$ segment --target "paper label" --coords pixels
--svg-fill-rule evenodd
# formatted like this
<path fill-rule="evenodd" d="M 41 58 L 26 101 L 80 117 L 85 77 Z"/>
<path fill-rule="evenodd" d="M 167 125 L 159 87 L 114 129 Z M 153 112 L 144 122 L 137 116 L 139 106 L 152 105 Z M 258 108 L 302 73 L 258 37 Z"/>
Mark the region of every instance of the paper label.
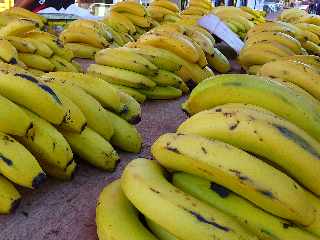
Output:
<path fill-rule="evenodd" d="M 217 36 L 224 41 L 231 47 L 239 54 L 244 45 L 243 41 L 236 34 L 230 30 L 228 26 L 221 21 L 219 17 L 218 17 L 214 15 L 210 14 L 205 16 L 198 20 L 198 24 L 213 34 Z"/>

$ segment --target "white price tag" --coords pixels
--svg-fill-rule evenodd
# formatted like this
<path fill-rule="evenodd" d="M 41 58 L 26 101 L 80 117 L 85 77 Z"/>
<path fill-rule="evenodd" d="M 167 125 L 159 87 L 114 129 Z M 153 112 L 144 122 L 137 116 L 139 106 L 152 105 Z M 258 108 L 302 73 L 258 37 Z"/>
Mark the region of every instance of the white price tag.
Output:
<path fill-rule="evenodd" d="M 243 41 L 233 32 L 229 29 L 229 27 L 222 22 L 219 17 L 210 14 L 205 16 L 198 20 L 198 24 L 206 29 L 213 34 L 217 36 L 224 41 L 231 47 L 239 54 L 244 45 Z"/>

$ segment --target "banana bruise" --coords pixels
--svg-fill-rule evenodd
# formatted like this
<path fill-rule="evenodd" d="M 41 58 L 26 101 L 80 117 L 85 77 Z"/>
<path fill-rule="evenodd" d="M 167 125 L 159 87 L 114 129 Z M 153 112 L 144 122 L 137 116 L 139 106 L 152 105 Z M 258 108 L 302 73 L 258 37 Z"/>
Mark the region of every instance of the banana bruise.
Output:
<path fill-rule="evenodd" d="M 270 240 L 278 239 L 285 240 L 317 240 L 318 238 L 287 221 L 267 213 L 250 202 L 238 196 L 225 187 L 200 177 L 185 173 L 175 173 L 173 176 L 173 184 L 183 191 L 221 211 L 236 218 L 247 228 L 259 237 L 259 239 Z"/>
<path fill-rule="evenodd" d="M 123 191 L 126 196 L 135 206 L 140 212 L 153 221 L 178 238 L 188 240 L 222 239 L 238 240 L 242 239 L 258 239 L 241 227 L 238 222 L 216 209 L 196 199 L 189 195 L 182 192 L 167 181 L 164 175 L 164 171 L 156 161 L 152 161 L 145 159 L 135 159 L 129 163 L 125 169 L 121 178 L 121 186 Z M 154 208 L 155 204 L 162 208 Z M 172 218 L 173 214 L 176 217 Z"/>
<path fill-rule="evenodd" d="M 168 232 L 159 225 L 151 220 L 147 218 L 145 218 L 147 225 L 154 235 L 160 240 L 178 240 L 175 236 Z"/>
<path fill-rule="evenodd" d="M 319 100 L 320 100 L 320 91 L 319 87 L 320 81 L 320 71 L 310 65 L 298 61 L 284 60 L 280 60 L 268 63 L 267 63 L 261 67 L 257 75 L 265 76 L 273 78 L 279 78 L 285 81 L 291 82 L 297 85 L 302 88 L 308 92 L 313 96 Z"/>
<path fill-rule="evenodd" d="M 134 52 L 129 51 L 125 48 L 113 48 L 115 49 L 107 48 L 109 49 L 104 49 L 98 52 L 95 57 L 95 62 L 98 64 L 119 68 L 135 72 L 146 75 L 154 75 L 158 73 L 158 68 L 148 60 L 142 56 Z"/>
<path fill-rule="evenodd" d="M 39 115 L 39 116 L 52 123 L 57 125 L 61 124 L 66 114 L 61 100 L 57 94 L 48 86 L 40 82 L 35 78 L 33 76 L 22 73 L 4 74 L 0 72 L 0 94 L 12 101 L 23 106 Z"/>
<path fill-rule="evenodd" d="M 121 117 L 127 121 L 129 123 L 134 124 L 138 124 L 141 120 L 141 107 L 139 103 L 131 96 L 130 95 L 123 92 L 119 91 L 118 95 L 119 94 L 121 102 L 127 107 L 120 115 L 120 117 Z"/>
<path fill-rule="evenodd" d="M 70 50 L 73 52 L 74 56 L 74 57 L 88 59 L 94 59 L 94 58 L 96 54 L 100 49 L 89 45 L 88 44 L 76 43 L 68 43 L 64 44 L 64 46 L 65 48 Z"/>
<path fill-rule="evenodd" d="M 11 213 L 19 206 L 21 199 L 21 195 L 12 183 L 2 176 L 0 176 L 0 214 L 7 214 Z"/>
<path fill-rule="evenodd" d="M 105 170 L 112 171 L 114 170 L 119 159 L 117 152 L 113 148 L 109 142 L 107 141 L 95 131 L 89 128 L 85 128 L 81 133 L 74 133 L 62 131 L 63 136 L 67 139 L 74 153 L 78 155 L 82 159 L 99 168 Z"/>
<path fill-rule="evenodd" d="M 214 53 L 210 55 L 208 53 L 206 56 L 207 60 L 209 65 L 216 70 L 221 73 L 226 73 L 230 71 L 231 69 L 231 65 L 227 58 L 216 48 L 212 48 Z"/>
<path fill-rule="evenodd" d="M 117 115 L 107 110 L 106 109 L 105 114 L 110 120 L 112 124 L 114 129 L 114 133 L 110 141 L 113 146 L 115 146 L 124 151 L 136 153 L 140 152 L 142 145 L 142 138 L 137 129 L 132 125 L 128 123 L 128 122 Z"/>
<path fill-rule="evenodd" d="M 33 126 L 24 137 L 15 137 L 20 142 L 41 162 L 45 161 L 52 165 L 60 168 L 65 169 L 68 165 L 73 159 L 73 154 L 70 147 L 68 143 L 60 133 L 49 123 L 45 120 L 39 117 L 35 114 L 25 109 L 22 110 L 32 119 Z"/>
<path fill-rule="evenodd" d="M 138 240 L 142 239 L 145 240 L 157 240 L 144 226 L 139 219 L 139 213 L 126 197 L 121 189 L 120 180 L 115 180 L 104 188 L 102 192 L 100 193 L 96 209 L 96 217 L 97 231 L 99 239 L 102 240 L 114 239 L 121 240 L 129 240 L 127 239 Z M 121 222 L 121 225 L 118 223 Z M 126 229 L 125 231 L 122 229 Z"/>
<path fill-rule="evenodd" d="M 88 126 L 97 132 L 107 140 L 110 140 L 113 134 L 113 126 L 110 120 L 105 114 L 105 111 L 101 104 L 91 96 L 79 87 L 70 83 L 71 82 L 52 81 L 49 77 L 42 80 L 54 89 L 56 89 L 60 92 L 66 96 L 80 108 L 84 115 L 87 120 Z"/>
<path fill-rule="evenodd" d="M 141 93 L 137 90 L 133 88 L 127 87 L 125 86 L 112 84 L 112 86 L 113 86 L 120 91 L 125 93 L 131 96 L 137 101 L 140 103 L 141 103 L 145 102 L 146 98 L 146 96 Z"/>
<path fill-rule="evenodd" d="M 320 189 L 314 180 L 320 170 L 320 147 L 319 143 L 305 132 L 286 120 L 264 109 L 254 106 L 242 104 L 229 104 L 220 106 L 210 110 L 203 111 L 193 116 L 180 125 L 177 131 L 180 133 L 195 134 L 211 139 L 216 139 L 233 145 L 258 156 L 262 156 L 283 169 L 285 172 L 314 193 L 320 196 Z M 284 152 L 284 149 L 290 149 L 290 152 Z M 277 147 L 280 143 L 282 148 Z"/>
<path fill-rule="evenodd" d="M 165 99 L 174 99 L 178 98 L 182 96 L 182 92 L 180 89 L 170 86 L 163 87 L 159 86 L 156 86 L 155 88 L 148 90 L 150 89 L 139 89 L 139 90 L 142 94 L 146 95 L 148 99 L 158 100 Z"/>
<path fill-rule="evenodd" d="M 183 105 L 183 109 L 189 113 L 192 114 L 221 105 L 229 103 L 240 103 L 256 105 L 266 109 L 276 114 L 293 123 L 305 131 L 313 137 L 318 140 L 320 139 L 320 130 L 319 126 L 320 118 L 319 112 L 320 108 L 318 101 L 298 87 L 291 87 L 287 84 L 267 78 L 259 77 L 253 75 L 237 74 L 229 74 L 227 75 L 220 75 L 203 82 L 194 89 L 189 98 Z"/>
<path fill-rule="evenodd" d="M 56 72 L 52 72 L 42 76 L 44 78 L 51 78 L 52 82 L 56 79 L 61 82 L 62 81 L 69 82 L 81 88 L 96 99 L 96 100 L 100 102 L 102 106 L 113 111 L 117 113 L 121 113 L 125 110 L 125 106 L 121 102 L 118 91 L 114 89 L 112 85 L 101 79 L 86 74 L 78 73 Z"/>
<path fill-rule="evenodd" d="M 141 74 L 126 70 L 107 66 L 104 66 L 96 64 L 91 64 L 88 69 L 88 73 L 101 78 L 105 80 L 110 83 L 115 84 L 125 85 L 126 86 L 136 88 L 151 88 L 156 86 L 156 84 L 148 77 Z"/>
<path fill-rule="evenodd" d="M 61 57 L 57 55 L 53 55 L 50 60 L 55 66 L 55 71 L 68 72 L 78 72 L 78 70 L 72 63 Z"/>
<path fill-rule="evenodd" d="M 152 153 L 155 158 L 162 165 L 169 169 L 176 171 L 181 171 L 203 177 L 219 184 L 223 185 L 267 211 L 275 215 L 295 222 L 304 225 L 311 225 L 315 219 L 314 208 L 309 205 L 305 195 L 305 190 L 298 185 L 295 181 L 280 171 L 265 163 L 253 156 L 231 145 L 216 140 L 212 141 L 200 136 L 185 134 L 165 134 L 158 139 L 152 146 Z M 272 184 L 269 179 L 273 179 Z"/>
<path fill-rule="evenodd" d="M 11 181 L 21 186 L 34 189 L 38 188 L 46 180 L 46 176 L 39 164 L 32 154 L 21 144 L 11 137 L 3 133 L 0 133 L 0 146 L 1 150 L 0 171 L 2 175 L 3 175 Z"/>

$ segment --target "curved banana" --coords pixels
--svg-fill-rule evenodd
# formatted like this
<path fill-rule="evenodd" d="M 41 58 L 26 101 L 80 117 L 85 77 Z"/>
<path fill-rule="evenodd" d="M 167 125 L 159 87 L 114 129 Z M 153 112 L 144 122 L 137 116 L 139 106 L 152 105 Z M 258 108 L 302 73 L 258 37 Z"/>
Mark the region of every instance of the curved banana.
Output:
<path fill-rule="evenodd" d="M 146 96 L 141 93 L 136 89 L 128 87 L 122 85 L 118 85 L 112 84 L 113 88 L 114 87 L 120 91 L 125 93 L 129 95 L 134 98 L 134 99 L 140 103 L 141 103 L 145 102 L 146 98 Z"/>
<path fill-rule="evenodd" d="M 104 38 L 97 33 L 91 32 L 90 34 L 88 33 L 75 31 L 71 31 L 68 29 L 67 29 L 60 34 L 60 40 L 64 43 L 81 43 L 88 44 L 94 47 L 99 48 L 105 48 L 109 46 L 110 45 L 105 38 Z"/>
<path fill-rule="evenodd" d="M 52 57 L 54 53 L 52 49 L 45 43 L 31 38 L 23 38 L 27 41 L 30 41 L 36 48 L 35 54 L 42 56 L 46 58 L 50 58 Z"/>
<path fill-rule="evenodd" d="M 297 89 L 285 84 L 268 78 L 251 75 L 241 74 L 229 74 L 216 76 L 198 85 L 192 92 L 188 100 L 183 104 L 183 108 L 190 114 L 194 114 L 203 110 L 209 109 L 222 104 L 231 103 L 242 103 L 256 105 L 265 108 L 295 124 L 304 130 L 316 139 L 320 140 L 320 126 L 319 128 L 320 117 L 319 113 L 320 109 L 320 104 L 311 96 L 302 90 L 298 91 Z"/>
<path fill-rule="evenodd" d="M 258 156 L 261 156 L 281 167 L 288 174 L 314 193 L 320 196 L 320 187 L 315 183 L 314 178 L 320 170 L 320 150 L 320 144 L 301 129 L 288 121 L 264 109 L 243 104 L 229 104 L 220 106 L 211 110 L 203 111 L 193 116 L 180 125 L 177 131 L 179 133 L 183 133 L 199 135 L 207 138 L 220 140 L 245 150 Z M 282 149 L 290 149 L 290 152 L 284 151 Z M 282 148 L 277 147 L 280 143 Z"/>
<path fill-rule="evenodd" d="M 49 60 L 55 67 L 55 71 L 68 72 L 78 72 L 78 70 L 72 63 L 61 57 L 57 55 L 53 55 Z"/>
<path fill-rule="evenodd" d="M 36 46 L 30 41 L 27 39 L 22 38 L 13 36 L 8 36 L 10 37 L 6 37 L 6 41 L 7 39 L 16 49 L 18 51 L 22 53 L 28 53 L 35 54 L 37 50 Z"/>
<path fill-rule="evenodd" d="M 303 48 L 305 48 L 306 49 L 308 53 L 315 55 L 320 56 L 320 47 L 318 43 L 318 45 L 315 43 L 311 41 L 307 41 L 302 43 Z"/>
<path fill-rule="evenodd" d="M 32 120 L 33 126 L 28 132 L 25 136 L 16 138 L 41 162 L 44 161 L 52 165 L 60 168 L 64 170 L 73 159 L 73 154 L 70 147 L 68 143 L 60 133 L 49 123 L 45 120 L 39 117 L 35 114 L 31 112 L 26 109 L 22 109 L 30 118 Z"/>
<path fill-rule="evenodd" d="M 174 3 L 168 0 L 162 0 L 160 1 L 154 1 L 150 3 L 150 6 L 158 6 L 164 8 L 165 8 L 174 12 L 179 12 L 179 10 L 178 6 Z"/>
<path fill-rule="evenodd" d="M 216 70 L 221 73 L 226 73 L 230 71 L 231 69 L 231 65 L 229 61 L 217 48 L 213 48 L 213 54 L 207 54 L 206 57 L 208 62 L 210 66 Z"/>
<path fill-rule="evenodd" d="M 320 100 L 320 91 L 319 87 L 320 81 L 320 72 L 315 68 L 310 65 L 298 61 L 284 60 L 277 60 L 279 61 L 270 62 L 263 65 L 259 71 L 258 75 L 270 77 L 275 78 L 279 78 L 285 81 L 291 82 L 297 85 L 305 90 L 319 100 Z"/>
<path fill-rule="evenodd" d="M 143 6 L 138 3 L 131 1 L 127 1 L 125 2 L 119 2 L 111 7 L 110 9 L 111 13 L 113 11 L 121 13 L 129 13 L 138 16 L 144 17 L 146 14 L 146 12 Z"/>
<path fill-rule="evenodd" d="M 197 61 L 197 65 L 199 65 L 202 69 L 206 67 L 208 64 L 205 53 L 204 51 L 198 43 L 191 38 L 187 37 L 190 40 L 197 51 L 199 56 L 199 60 Z"/>
<path fill-rule="evenodd" d="M 42 56 L 34 54 L 23 53 L 19 53 L 18 55 L 20 60 L 28 67 L 37 69 L 48 72 L 55 70 L 56 66 L 48 59 Z"/>
<path fill-rule="evenodd" d="M 110 171 L 113 171 L 119 158 L 118 154 L 113 148 L 109 142 L 107 141 L 95 131 L 89 128 L 85 128 L 81 133 L 75 133 L 64 131 L 62 131 L 63 136 L 67 139 L 74 153 L 75 153 L 82 159 L 99 168 Z"/>
<path fill-rule="evenodd" d="M 319 37 L 320 37 L 320 26 L 313 24 L 305 23 L 301 22 L 303 23 L 297 23 L 294 25 L 303 30 L 306 30 L 315 34 Z"/>
<path fill-rule="evenodd" d="M 121 189 L 120 180 L 116 180 L 106 186 L 100 194 L 97 204 L 96 211 L 96 219 L 97 231 L 99 240 L 108 240 L 113 238 L 119 240 L 137 239 L 150 240 L 157 240 L 144 226 L 139 219 L 139 213 L 126 197 Z M 118 223 L 121 222 L 121 225 Z M 125 231 L 122 229 L 126 229 Z"/>
<path fill-rule="evenodd" d="M 0 176 L 0 214 L 8 214 L 14 211 L 19 205 L 21 200 L 21 196 L 17 189 L 15 188 L 13 184 L 6 179 L 4 177 Z"/>
<path fill-rule="evenodd" d="M 196 29 L 190 29 L 186 28 L 186 35 L 189 37 L 199 45 L 205 53 L 210 55 L 214 54 L 214 43 L 204 34 Z"/>
<path fill-rule="evenodd" d="M 129 123 L 134 124 L 138 124 L 141 120 L 141 107 L 139 103 L 131 96 L 128 94 L 127 94 L 124 92 L 119 91 L 120 101 L 121 99 L 122 104 L 126 106 L 126 108 L 119 116 L 126 120 Z"/>
<path fill-rule="evenodd" d="M 316 68 L 320 68 L 320 56 L 310 55 L 293 55 L 295 56 L 290 56 L 282 58 L 280 59 L 285 60 L 298 61 L 312 66 Z"/>
<path fill-rule="evenodd" d="M 151 26 L 151 22 L 148 17 L 144 17 L 135 15 L 131 13 L 122 13 L 122 15 L 123 15 L 129 19 L 133 24 L 140 27 L 147 28 Z"/>
<path fill-rule="evenodd" d="M 98 52 L 95 57 L 95 62 L 98 64 L 124 69 L 136 72 L 141 74 L 148 75 L 154 75 L 158 72 L 158 68 L 148 60 L 142 56 L 132 51 L 130 51 L 126 48 L 113 48 L 115 49 L 107 48 L 109 49 L 104 49 Z"/>
<path fill-rule="evenodd" d="M 0 28 L 0 37 L 15 36 L 28 32 L 37 28 L 38 26 L 39 28 L 39 24 L 31 20 L 27 19 L 16 19 L 16 20 L 9 22 L 7 25 Z"/>
<path fill-rule="evenodd" d="M 126 86 L 136 88 L 150 88 L 155 87 L 156 84 L 148 77 L 141 74 L 126 70 L 107 66 L 104 66 L 96 64 L 91 64 L 87 70 L 89 74 L 92 74 L 103 79 L 108 82 L 115 84 L 125 85 Z"/>
<path fill-rule="evenodd" d="M 168 86 L 179 87 L 183 82 L 183 81 L 180 77 L 173 73 L 172 72 L 160 69 L 157 74 L 156 76 L 152 77 L 152 80 L 159 86 L 164 86 L 162 87 Z"/>
<path fill-rule="evenodd" d="M 139 91 L 143 94 L 149 99 L 161 100 L 162 99 L 174 99 L 178 98 L 182 96 L 182 92 L 180 89 L 170 86 L 163 87 L 159 86 L 156 86 L 155 88 L 148 90 L 150 89 L 141 89 L 137 90 Z"/>
<path fill-rule="evenodd" d="M 90 59 L 94 59 L 94 58 L 96 54 L 100 49 L 89 45 L 88 44 L 74 43 L 67 43 L 63 45 L 65 48 L 70 50 L 73 52 L 74 56 L 74 57 L 81 58 Z"/>
<path fill-rule="evenodd" d="M 45 23 L 47 23 L 47 19 L 44 17 L 33 12 L 29 11 L 26 9 L 19 7 L 13 7 L 3 12 L 3 14 L 12 16 L 16 16 L 22 18 L 30 19 L 37 22 L 38 23 L 40 28 L 42 28 Z"/>
<path fill-rule="evenodd" d="M 147 8 L 147 12 L 150 14 L 151 18 L 152 18 L 158 21 L 163 21 L 165 16 L 168 15 L 177 15 L 177 13 L 173 11 L 162 6 L 152 4 Z M 172 3 L 172 4 L 176 5 L 173 3 Z"/>
<path fill-rule="evenodd" d="M 175 236 L 168 232 L 159 225 L 151 220 L 147 218 L 145 218 L 147 225 L 154 235 L 160 240 L 178 240 Z"/>
<path fill-rule="evenodd" d="M 6 62 L 7 63 L 13 64 L 17 64 L 18 62 L 18 53 L 16 49 L 9 41 L 4 39 L 0 39 L 0 59 Z"/>
<path fill-rule="evenodd" d="M 135 206 L 142 213 L 167 231 L 181 239 L 187 240 L 202 239 L 228 239 L 233 240 L 248 239 L 258 239 L 241 227 L 240 224 L 230 217 L 191 196 L 184 193 L 168 182 L 164 175 L 164 171 L 156 162 L 145 159 L 135 159 L 129 163 L 125 169 L 121 178 L 121 186 L 123 191 L 126 196 Z M 161 207 L 154 207 L 154 204 Z"/>
<path fill-rule="evenodd" d="M 41 162 L 41 167 L 43 168 L 47 175 L 51 176 L 60 180 L 67 181 L 71 180 L 73 177 L 77 168 L 77 163 L 73 160 L 74 161 L 70 162 L 66 169 L 62 169 L 55 166 L 47 163 L 45 162 Z"/>
<path fill-rule="evenodd" d="M 212 6 L 210 2 L 202 1 L 190 1 L 189 4 L 189 6 L 194 6 L 204 8 L 210 10 L 212 9 Z"/>
<path fill-rule="evenodd" d="M 247 48 L 249 49 L 242 50 L 238 58 L 239 64 L 243 67 L 249 67 L 253 65 L 262 65 L 268 62 L 274 61 L 282 58 L 282 56 L 278 54 L 278 52 L 266 50 L 262 51 L 258 51 L 254 48 Z"/>
<path fill-rule="evenodd" d="M 315 215 L 313 207 L 308 204 L 304 189 L 298 185 L 295 181 L 280 171 L 265 163 L 253 156 L 231 145 L 216 140 L 212 141 L 200 136 L 185 134 L 164 134 L 153 144 L 151 152 L 154 157 L 160 164 L 169 169 L 176 171 L 181 171 L 203 177 L 216 183 L 221 184 L 265 210 L 275 215 L 298 223 L 304 225 L 311 225 L 315 219 Z M 269 179 L 273 179 L 272 183 Z"/>
<path fill-rule="evenodd" d="M 108 17 L 104 20 L 102 21 L 107 21 L 108 24 L 117 31 L 123 33 L 127 33 L 132 34 L 136 33 L 136 29 L 134 24 L 133 23 L 129 18 L 122 14 L 118 13 L 114 11 L 111 11 Z"/>
<path fill-rule="evenodd" d="M 317 237 L 304 231 L 293 225 L 289 222 L 267 213 L 248 201 L 240 197 L 224 187 L 215 183 L 196 176 L 184 173 L 176 173 L 173 177 L 173 184 L 185 192 L 224 212 L 229 215 L 236 218 L 240 221 L 261 239 L 270 240 L 276 239 L 289 240 L 314 240 L 318 239 Z"/>

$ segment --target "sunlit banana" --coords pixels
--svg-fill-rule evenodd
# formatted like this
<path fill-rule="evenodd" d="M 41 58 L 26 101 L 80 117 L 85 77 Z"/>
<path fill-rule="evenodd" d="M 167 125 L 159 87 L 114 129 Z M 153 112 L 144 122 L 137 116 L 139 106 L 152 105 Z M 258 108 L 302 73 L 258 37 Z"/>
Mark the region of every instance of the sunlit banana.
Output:
<path fill-rule="evenodd" d="M 12 16 L 16 16 L 22 18 L 30 19 L 37 22 L 39 24 L 40 28 L 42 28 L 44 23 L 47 23 L 47 19 L 44 17 L 40 15 L 33 12 L 29 11 L 26 9 L 19 7 L 15 7 L 8 9 L 2 13 L 4 14 Z"/>
<path fill-rule="evenodd" d="M 13 64 L 17 64 L 18 58 L 18 54 L 16 49 L 9 41 L 4 39 L 0 39 L 0 59 L 1 59 L 6 62 L 9 63 Z"/>
<path fill-rule="evenodd" d="M 156 5 L 150 5 L 147 9 L 147 10 L 151 17 L 152 18 L 160 22 L 164 20 L 164 16 L 169 15 L 175 15 L 177 14 L 173 11 L 162 6 Z"/>
<path fill-rule="evenodd" d="M 155 87 L 156 84 L 148 77 L 141 74 L 126 70 L 107 66 L 104 66 L 96 64 L 91 64 L 88 69 L 88 72 L 105 80 L 108 82 L 115 84 L 119 84 L 131 87 L 138 88 L 150 88 Z"/>
<path fill-rule="evenodd" d="M 217 48 L 213 48 L 213 54 L 207 54 L 206 57 L 208 62 L 210 66 L 216 70 L 221 73 L 226 73 L 230 71 L 231 67 L 231 65 L 229 61 Z"/>
<path fill-rule="evenodd" d="M 106 186 L 100 194 L 97 204 L 96 213 L 96 218 L 97 230 L 98 236 L 100 240 L 106 240 L 110 239 L 115 238 L 119 240 L 136 239 L 151 240 L 157 240 L 144 226 L 139 219 L 139 213 L 126 197 L 121 189 L 120 180 L 116 180 Z M 118 225 L 119 221 L 121 221 L 122 225 Z M 123 231 L 124 228 L 127 231 Z"/>
<path fill-rule="evenodd" d="M 56 67 L 51 61 L 46 58 L 39 55 L 33 54 L 23 53 L 19 53 L 18 55 L 20 60 L 29 67 L 32 68 L 38 69 L 40 70 L 50 72 L 48 71 L 53 71 Z"/>
<path fill-rule="evenodd" d="M 224 187 L 208 180 L 192 175 L 184 173 L 176 173 L 173 177 L 173 184 L 185 192 L 193 196 L 234 217 L 240 221 L 255 234 L 261 239 L 270 240 L 276 239 L 291 240 L 316 240 L 318 238 L 300 229 L 289 222 L 267 213 L 248 201 L 240 197 Z"/>
<path fill-rule="evenodd" d="M 149 5 L 152 6 L 159 6 L 165 8 L 174 12 L 179 12 L 179 10 L 178 6 L 174 3 L 168 0 L 163 0 L 159 1 L 154 1 Z"/>
<path fill-rule="evenodd" d="M 164 175 L 164 171 L 156 162 L 145 159 L 135 159 L 127 165 L 121 178 L 121 186 L 126 196 L 135 206 L 142 213 L 153 221 L 178 238 L 187 240 L 196 239 L 202 240 L 211 238 L 236 240 L 245 239 L 257 239 L 253 235 L 241 227 L 239 223 L 230 217 L 216 209 L 205 204 L 193 197 L 184 193 L 168 182 Z M 154 205 L 161 206 L 155 209 Z"/>
<path fill-rule="evenodd" d="M 100 49 L 86 44 L 76 43 L 67 43 L 63 45 L 65 46 L 65 48 L 70 50 L 73 52 L 74 56 L 75 57 L 89 59 L 94 59 L 95 55 Z"/>
<path fill-rule="evenodd" d="M 306 30 L 311 32 L 315 34 L 319 37 L 320 37 L 320 26 L 318 26 L 314 24 L 305 23 L 301 22 L 303 23 L 297 23 L 294 25 L 303 30 Z"/>
<path fill-rule="evenodd" d="M 8 214 L 12 212 L 19 206 L 21 198 L 21 196 L 17 189 L 14 186 L 14 185 L 2 176 L 0 176 L 0 214 Z"/>
<path fill-rule="evenodd" d="M 6 38 L 17 50 L 18 51 L 22 53 L 29 53 L 34 54 L 37 50 L 33 43 L 26 39 L 18 37 L 12 36 L 8 36 L 10 37 L 6 37 Z"/>
<path fill-rule="evenodd" d="M 260 77 L 252 75 L 240 74 L 230 74 L 226 75 L 219 75 L 201 83 L 193 90 L 188 100 L 183 104 L 183 108 L 190 114 L 194 114 L 203 110 L 210 109 L 219 105 L 230 103 L 243 103 L 256 105 L 269 110 L 291 122 L 303 129 L 317 140 L 320 140 L 320 130 L 319 126 L 320 118 L 318 111 L 320 111 L 320 105 L 313 97 L 297 87 L 293 88 L 283 83 L 264 77 Z"/>
<path fill-rule="evenodd" d="M 125 93 L 131 96 L 137 101 L 140 103 L 142 103 L 146 100 L 146 96 L 141 93 L 136 89 L 128 87 L 121 85 L 112 84 L 112 86 L 113 86 L 120 91 Z"/>
<path fill-rule="evenodd" d="M 310 14 L 306 15 L 300 18 L 299 21 L 300 22 L 308 23 L 310 24 L 314 24 L 320 26 L 320 19 L 319 15 L 313 14 Z"/>

